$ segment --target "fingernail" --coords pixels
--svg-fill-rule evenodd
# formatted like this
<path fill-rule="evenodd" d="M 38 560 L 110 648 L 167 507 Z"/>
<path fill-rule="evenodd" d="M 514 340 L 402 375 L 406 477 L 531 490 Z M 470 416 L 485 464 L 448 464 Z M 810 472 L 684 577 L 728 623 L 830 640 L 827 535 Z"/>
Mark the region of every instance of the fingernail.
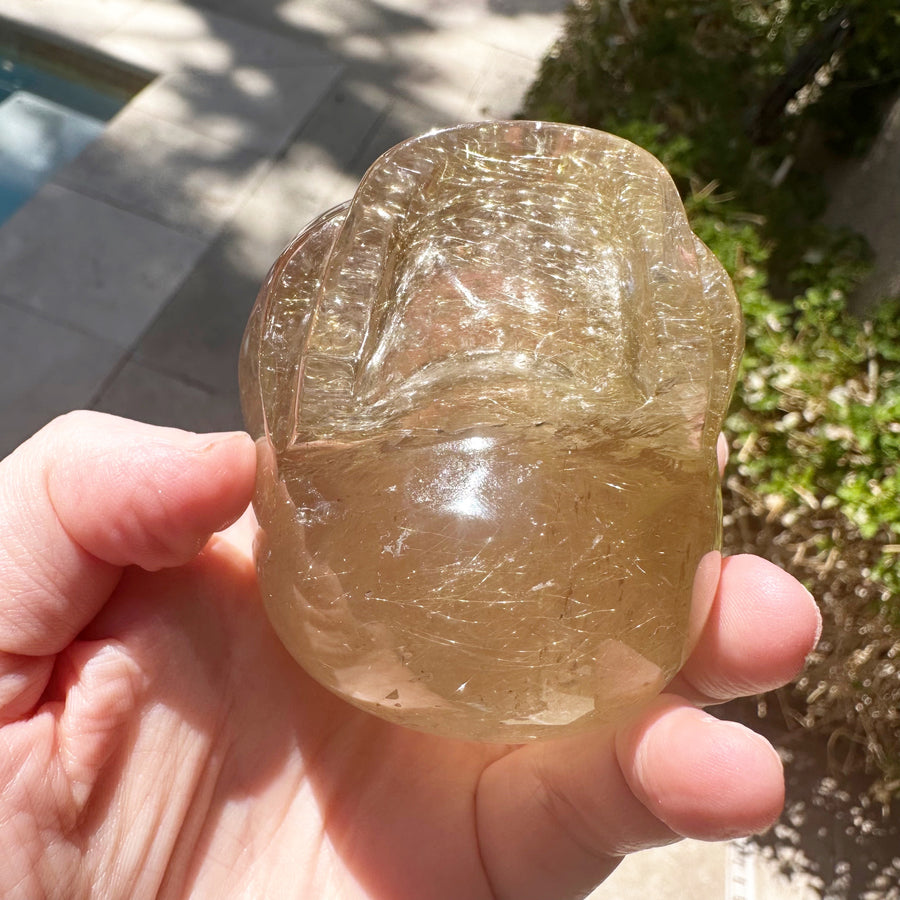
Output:
<path fill-rule="evenodd" d="M 780 767 L 783 767 L 784 761 L 776 748 L 767 738 L 750 728 L 741 723 L 729 720 L 712 717 L 720 727 L 724 726 L 724 730 L 729 731 L 734 734 L 740 734 L 743 740 L 748 740 L 754 743 L 761 749 L 775 759 Z"/>
<path fill-rule="evenodd" d="M 821 637 L 823 629 L 823 619 L 821 611 L 817 602 L 814 596 L 809 590 L 804 587 L 804 590 L 814 608 L 816 615 L 816 625 L 815 638 L 813 644 L 813 649 L 817 646 Z"/>
<path fill-rule="evenodd" d="M 227 432 L 205 433 L 192 433 L 185 439 L 185 443 L 188 448 L 198 453 L 204 453 L 221 447 L 229 443 L 253 441 L 245 431 L 229 431 Z"/>

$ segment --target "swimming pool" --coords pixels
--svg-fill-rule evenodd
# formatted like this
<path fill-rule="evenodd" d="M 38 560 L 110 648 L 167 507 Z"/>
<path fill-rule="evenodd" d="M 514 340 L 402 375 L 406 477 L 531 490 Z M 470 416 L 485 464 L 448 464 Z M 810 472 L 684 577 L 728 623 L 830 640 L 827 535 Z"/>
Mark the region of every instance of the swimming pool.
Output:
<path fill-rule="evenodd" d="M 139 90 L 151 80 L 152 74 L 123 66 L 102 56 L 24 28 L 8 20 L 0 19 L 0 224 L 8 218 L 62 166 L 73 159 L 102 132 L 106 122 Z"/>

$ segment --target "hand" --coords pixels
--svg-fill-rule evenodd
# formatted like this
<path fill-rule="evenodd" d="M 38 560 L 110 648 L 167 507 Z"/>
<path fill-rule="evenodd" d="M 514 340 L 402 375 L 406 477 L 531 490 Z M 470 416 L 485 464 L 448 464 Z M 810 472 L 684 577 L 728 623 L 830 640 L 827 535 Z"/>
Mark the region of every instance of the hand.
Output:
<path fill-rule="evenodd" d="M 311 681 L 283 650 L 267 623 L 257 595 L 246 521 L 210 537 L 239 517 L 251 498 L 255 451 L 248 435 L 195 435 L 82 412 L 55 421 L 0 464 L 0 896 L 7 898 L 325 898 L 389 900 L 550 900 L 586 894 L 630 851 L 687 836 L 718 840 L 763 829 L 778 816 L 784 794 L 780 761 L 766 741 L 741 726 L 719 722 L 694 705 L 774 688 L 796 674 L 815 639 L 818 615 L 808 593 L 788 575 L 756 557 L 726 560 L 713 607 L 692 657 L 668 692 L 622 727 L 579 738 L 512 748 L 446 740 L 392 726 L 346 705 Z"/>

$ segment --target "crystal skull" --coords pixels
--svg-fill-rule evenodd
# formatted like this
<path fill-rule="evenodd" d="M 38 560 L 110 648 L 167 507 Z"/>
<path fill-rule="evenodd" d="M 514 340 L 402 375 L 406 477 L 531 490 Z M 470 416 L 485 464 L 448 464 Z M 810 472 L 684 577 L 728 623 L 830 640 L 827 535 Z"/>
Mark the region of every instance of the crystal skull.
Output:
<path fill-rule="evenodd" d="M 258 444 L 257 567 L 265 608 L 282 642 L 312 677 L 353 704 L 394 722 L 446 736 L 505 743 L 566 735 L 607 723 L 653 698 L 679 670 L 718 580 L 721 521 L 715 445 L 734 382 L 743 337 L 739 307 L 726 273 L 691 230 L 673 182 L 657 159 L 625 140 L 586 128 L 537 122 L 487 122 L 436 131 L 393 147 L 370 168 L 351 201 L 324 214 L 305 229 L 275 263 L 253 308 L 240 356 L 244 417 Z"/>

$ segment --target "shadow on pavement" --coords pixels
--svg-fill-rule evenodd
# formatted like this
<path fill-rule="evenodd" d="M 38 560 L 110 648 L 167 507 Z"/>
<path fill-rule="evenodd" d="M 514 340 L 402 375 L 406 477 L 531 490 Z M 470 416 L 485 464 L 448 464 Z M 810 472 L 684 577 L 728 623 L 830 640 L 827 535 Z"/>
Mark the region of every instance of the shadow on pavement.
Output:
<path fill-rule="evenodd" d="M 825 900 L 897 900 L 900 896 L 900 809 L 884 807 L 865 793 L 872 783 L 871 778 L 858 773 L 843 771 L 839 761 L 820 738 L 797 727 L 788 727 L 778 710 L 771 710 L 765 718 L 758 717 L 756 700 L 744 700 L 728 704 L 716 711 L 726 718 L 734 719 L 763 734 L 777 747 L 785 763 L 786 793 L 785 811 L 776 827 L 755 839 L 763 855 L 772 857 L 786 875 L 803 872 Z"/>

